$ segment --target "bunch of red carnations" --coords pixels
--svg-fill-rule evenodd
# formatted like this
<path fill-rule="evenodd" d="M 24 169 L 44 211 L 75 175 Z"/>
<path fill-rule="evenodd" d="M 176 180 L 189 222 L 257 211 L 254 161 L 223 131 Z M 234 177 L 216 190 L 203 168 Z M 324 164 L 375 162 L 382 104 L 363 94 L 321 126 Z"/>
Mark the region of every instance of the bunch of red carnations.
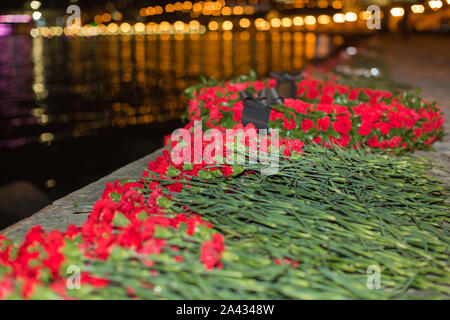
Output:
<path fill-rule="evenodd" d="M 297 97 L 284 99 L 283 104 L 272 105 L 267 127 L 280 130 L 281 137 L 302 141 L 306 143 L 319 143 L 326 146 L 337 145 L 342 147 L 367 148 L 401 153 L 418 149 L 423 150 L 432 149 L 432 143 L 443 137 L 443 113 L 435 103 L 426 102 L 415 94 L 405 93 L 395 93 L 365 88 L 353 88 L 330 81 L 314 80 L 306 78 L 297 82 Z M 244 104 L 238 93 L 244 90 L 254 94 L 267 87 L 277 87 L 277 80 L 258 81 L 245 76 L 236 80 L 220 83 L 214 80 L 203 82 L 184 91 L 190 100 L 186 116 L 190 120 L 202 120 L 204 125 L 209 128 L 218 127 L 233 128 L 241 123 Z"/>
<path fill-rule="evenodd" d="M 120 182 L 108 183 L 101 198 L 96 203 L 88 218 L 80 228 L 72 224 L 65 232 L 57 230 L 46 232 L 39 225 L 30 229 L 21 243 L 16 244 L 0 234 L 0 299 L 68 299 L 79 298 L 86 299 L 127 297 L 132 298 L 142 297 L 145 292 L 145 298 L 156 298 L 160 295 L 161 287 L 157 285 L 160 274 L 165 267 L 172 268 L 177 264 L 183 264 L 186 258 L 190 267 L 207 270 L 222 268 L 221 255 L 225 249 L 223 236 L 212 229 L 212 225 L 206 222 L 198 215 L 191 212 L 186 208 L 185 213 L 173 214 L 167 209 L 170 205 L 170 195 L 163 195 L 162 188 L 175 192 L 180 191 L 182 186 L 171 174 L 175 169 L 172 165 L 169 153 L 165 154 L 149 164 L 152 176 L 174 182 L 166 186 L 162 186 L 156 181 L 149 182 L 147 170 L 140 182 Z M 201 164 L 186 172 L 193 175 L 200 170 Z M 179 243 L 173 239 L 180 239 Z"/>

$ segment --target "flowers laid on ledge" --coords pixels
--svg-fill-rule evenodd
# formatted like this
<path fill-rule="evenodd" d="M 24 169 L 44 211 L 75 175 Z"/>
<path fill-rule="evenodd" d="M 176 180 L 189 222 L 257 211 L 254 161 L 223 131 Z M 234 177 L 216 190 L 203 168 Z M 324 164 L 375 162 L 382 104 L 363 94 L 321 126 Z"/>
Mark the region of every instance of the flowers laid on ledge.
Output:
<path fill-rule="evenodd" d="M 353 88 L 330 81 L 307 79 L 297 81 L 297 98 L 286 98 L 283 104 L 272 105 L 268 126 L 270 128 L 279 128 L 281 137 L 329 146 L 334 144 L 343 147 L 369 147 L 376 150 L 385 149 L 398 153 L 415 150 L 429 150 L 434 141 L 443 137 L 443 113 L 435 103 L 426 102 L 415 94 L 389 92 L 364 88 Z M 190 120 L 202 120 L 207 128 L 233 128 L 241 122 L 244 105 L 238 93 L 242 91 L 258 92 L 266 87 L 276 87 L 276 79 L 269 79 L 267 83 L 244 76 L 232 81 L 219 83 L 213 79 L 187 89 L 186 94 L 190 100 L 186 116 Z"/>

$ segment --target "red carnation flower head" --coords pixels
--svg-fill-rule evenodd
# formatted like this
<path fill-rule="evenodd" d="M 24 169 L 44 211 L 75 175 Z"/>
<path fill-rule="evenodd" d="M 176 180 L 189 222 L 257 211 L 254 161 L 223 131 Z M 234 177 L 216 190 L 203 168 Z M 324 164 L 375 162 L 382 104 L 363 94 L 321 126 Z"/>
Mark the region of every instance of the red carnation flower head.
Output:
<path fill-rule="evenodd" d="M 302 129 L 305 133 L 306 132 L 311 128 L 314 127 L 314 122 L 312 120 L 308 119 L 304 119 L 301 124 Z"/>
<path fill-rule="evenodd" d="M 373 125 L 369 122 L 363 122 L 365 121 L 361 122 L 360 127 L 358 129 L 358 134 L 362 136 L 366 136 L 370 134 L 372 131 L 372 129 Z"/>
<path fill-rule="evenodd" d="M 285 117 L 284 119 L 283 117 L 283 120 L 284 128 L 288 130 L 291 130 L 296 128 L 296 124 L 295 119 L 289 119 Z"/>
<path fill-rule="evenodd" d="M 316 120 L 319 128 L 318 129 L 322 131 L 326 132 L 331 123 L 330 117 L 326 116 L 324 118 Z"/>
<path fill-rule="evenodd" d="M 379 129 L 382 135 L 386 135 L 388 134 L 390 130 L 390 126 L 389 125 L 387 122 L 382 122 L 378 124 L 377 123 L 375 127 Z"/>
<path fill-rule="evenodd" d="M 348 135 L 351 129 L 352 123 L 348 115 L 339 115 L 335 118 L 337 119 L 333 124 L 333 129 L 337 132 L 343 135 Z"/>
<path fill-rule="evenodd" d="M 233 113 L 233 120 L 237 122 L 240 122 L 241 120 L 243 108 L 243 102 L 241 101 L 239 101 L 235 103 L 231 109 L 231 110 Z"/>
<path fill-rule="evenodd" d="M 356 100 L 358 97 L 359 93 L 359 89 L 351 89 L 350 91 L 349 89 L 348 99 L 351 100 Z"/>
<path fill-rule="evenodd" d="M 276 120 L 284 117 L 283 113 L 278 111 L 274 109 L 272 109 L 269 117 L 269 120 L 273 121 L 277 121 Z"/>
<path fill-rule="evenodd" d="M 201 255 L 200 259 L 203 264 L 208 271 L 221 263 L 219 261 L 223 253 L 221 252 L 225 250 L 225 246 L 223 245 L 224 237 L 220 234 L 215 234 L 212 236 L 213 240 L 212 241 L 206 240 L 203 244 L 201 248 Z"/>
<path fill-rule="evenodd" d="M 329 104 L 333 103 L 333 97 L 328 94 L 327 92 L 323 92 L 322 97 L 321 95 L 320 103 L 325 104 Z"/>

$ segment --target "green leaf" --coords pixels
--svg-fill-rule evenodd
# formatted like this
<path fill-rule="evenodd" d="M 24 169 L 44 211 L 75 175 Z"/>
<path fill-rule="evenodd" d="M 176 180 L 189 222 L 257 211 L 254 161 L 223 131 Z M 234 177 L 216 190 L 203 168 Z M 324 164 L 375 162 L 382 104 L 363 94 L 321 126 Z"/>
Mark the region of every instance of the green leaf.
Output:
<path fill-rule="evenodd" d="M 208 171 L 201 169 L 203 170 L 199 171 L 198 176 L 200 179 L 207 180 L 211 179 L 213 176 Z"/>
<path fill-rule="evenodd" d="M 155 230 L 154 237 L 157 238 L 162 238 L 167 239 L 173 236 L 174 232 L 166 228 L 159 226 L 155 226 Z"/>
<path fill-rule="evenodd" d="M 49 288 L 41 285 L 39 285 L 34 287 L 33 294 L 31 298 L 33 299 L 44 300 L 58 300 L 62 298 L 55 292 Z"/>
<path fill-rule="evenodd" d="M 136 215 L 137 218 L 143 222 L 145 222 L 148 217 L 147 213 L 143 211 Z"/>
<path fill-rule="evenodd" d="M 121 213 L 120 212 L 116 212 L 113 219 L 113 225 L 117 228 L 122 228 L 128 226 L 130 223 L 129 219 Z"/>
<path fill-rule="evenodd" d="M 119 202 L 121 198 L 122 194 L 115 192 L 111 193 L 109 194 L 111 195 L 109 195 L 111 199 L 115 202 Z"/>
<path fill-rule="evenodd" d="M 175 177 L 179 176 L 180 172 L 181 174 L 180 170 L 179 170 L 172 166 L 171 166 L 169 167 L 168 168 L 166 174 L 169 177 Z"/>
<path fill-rule="evenodd" d="M 245 167 L 238 165 L 234 165 L 233 167 L 232 165 L 233 172 L 232 176 L 236 176 L 242 173 L 245 169 Z"/>
<path fill-rule="evenodd" d="M 157 205 L 160 207 L 166 208 L 170 208 L 172 204 L 172 202 L 167 198 L 163 196 L 162 196 L 157 199 Z"/>

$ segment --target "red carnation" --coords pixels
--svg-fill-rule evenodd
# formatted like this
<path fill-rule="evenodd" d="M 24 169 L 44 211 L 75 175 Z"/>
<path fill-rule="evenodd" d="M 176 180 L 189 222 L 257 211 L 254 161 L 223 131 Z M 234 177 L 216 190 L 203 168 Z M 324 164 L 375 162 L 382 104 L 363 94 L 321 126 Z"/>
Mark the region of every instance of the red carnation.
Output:
<path fill-rule="evenodd" d="M 358 97 L 359 93 L 359 89 L 355 88 L 357 89 L 353 89 L 349 90 L 349 92 L 348 99 L 351 100 L 356 100 Z"/>
<path fill-rule="evenodd" d="M 321 97 L 320 103 L 325 104 L 329 104 L 333 103 L 333 97 L 332 97 L 328 94 L 325 92 L 324 92 Z"/>
<path fill-rule="evenodd" d="M 302 121 L 301 126 L 303 131 L 306 132 L 311 128 L 314 127 L 314 123 L 313 121 L 309 119 L 306 119 Z"/>
<path fill-rule="evenodd" d="M 413 129 L 413 133 L 415 136 L 416 137 L 420 137 L 422 133 L 422 130 L 421 129 L 416 127 L 416 128 Z"/>
<path fill-rule="evenodd" d="M 375 148 L 379 146 L 379 141 L 377 136 L 375 136 L 371 137 L 367 142 L 367 146 L 368 145 L 370 146 L 368 147 Z"/>
<path fill-rule="evenodd" d="M 284 127 L 285 129 L 290 130 L 297 128 L 296 127 L 295 119 L 289 119 L 285 117 L 284 119 L 283 117 L 283 121 Z"/>
<path fill-rule="evenodd" d="M 201 248 L 201 255 L 200 260 L 205 266 L 208 271 L 219 264 L 219 260 L 222 252 L 225 248 L 223 244 L 224 238 L 221 234 L 215 234 L 211 237 L 213 237 L 213 241 L 208 240 L 204 242 Z"/>
<path fill-rule="evenodd" d="M 243 108 L 243 102 L 241 101 L 239 101 L 235 103 L 231 109 L 231 110 L 233 113 L 233 120 L 237 122 L 241 121 L 242 114 Z"/>
<path fill-rule="evenodd" d="M 358 129 L 358 134 L 362 136 L 365 136 L 369 135 L 372 131 L 372 127 L 371 123 L 367 122 L 362 122 L 359 128 Z"/>
<path fill-rule="evenodd" d="M 339 139 L 336 138 L 332 136 L 331 135 L 330 140 L 331 144 L 339 146 L 345 148 L 348 144 L 351 138 L 348 136 L 343 136 Z"/>
<path fill-rule="evenodd" d="M 341 116 L 337 116 L 337 121 L 333 123 L 333 127 L 335 131 L 339 133 L 347 136 L 351 129 L 352 123 L 350 120 L 348 115 L 339 115 Z"/>
<path fill-rule="evenodd" d="M 276 121 L 278 119 L 283 118 L 283 113 L 278 111 L 274 109 L 272 109 L 269 117 L 269 120 Z"/>
<path fill-rule="evenodd" d="M 386 122 L 382 122 L 378 124 L 377 127 L 380 130 L 381 134 L 386 135 L 389 133 L 390 129 L 390 127 L 388 123 Z"/>
<path fill-rule="evenodd" d="M 319 119 L 318 118 L 317 123 L 319 127 L 319 130 L 326 132 L 328 128 L 331 123 L 331 121 L 328 116 L 323 117 L 325 118 Z"/>

